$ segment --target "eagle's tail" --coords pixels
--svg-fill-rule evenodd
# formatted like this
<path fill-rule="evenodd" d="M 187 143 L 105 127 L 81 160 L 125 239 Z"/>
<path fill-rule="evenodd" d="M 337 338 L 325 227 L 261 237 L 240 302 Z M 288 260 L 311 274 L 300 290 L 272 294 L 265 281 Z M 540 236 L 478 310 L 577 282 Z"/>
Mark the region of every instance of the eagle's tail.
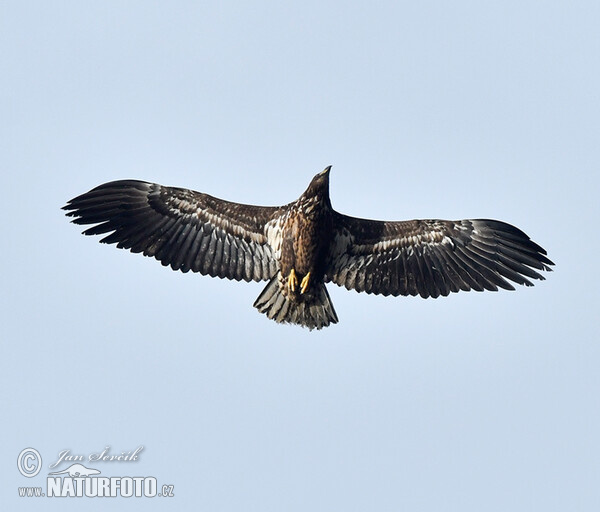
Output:
<path fill-rule="evenodd" d="M 271 280 L 256 300 L 254 306 L 262 313 L 266 314 L 268 318 L 272 319 L 279 323 L 288 323 L 300 325 L 311 329 L 320 329 L 339 321 L 324 283 L 319 283 L 307 293 L 296 295 L 291 299 L 287 296 L 280 273 L 271 279 Z"/>

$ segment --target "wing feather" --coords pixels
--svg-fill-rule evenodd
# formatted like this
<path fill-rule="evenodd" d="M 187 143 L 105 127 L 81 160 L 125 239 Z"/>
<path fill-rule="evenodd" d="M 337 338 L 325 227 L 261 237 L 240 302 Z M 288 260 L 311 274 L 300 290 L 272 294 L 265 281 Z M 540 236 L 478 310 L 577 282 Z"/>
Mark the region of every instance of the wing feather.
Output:
<path fill-rule="evenodd" d="M 265 234 L 265 225 L 281 210 L 276 207 L 263 207 L 230 202 L 187 189 L 161 186 L 157 184 L 134 180 L 121 180 L 100 185 L 87 193 L 72 199 L 64 208 L 75 224 L 92 225 L 83 232 L 87 235 L 106 235 L 99 241 L 135 252 L 154 257 L 164 265 L 184 272 L 191 271 L 230 279 L 251 281 L 268 280 L 276 274 L 278 265 Z"/>
<path fill-rule="evenodd" d="M 334 240 L 325 279 L 350 289 L 385 295 L 419 295 L 425 298 L 443 296 L 457 291 L 514 289 L 510 281 L 531 287 L 531 279 L 545 279 L 537 270 L 550 271 L 553 264 L 546 256 L 546 251 L 515 226 L 499 221 L 484 219 L 455 221 L 433 220 L 419 220 L 396 222 L 367 220 L 336 214 L 334 225 Z"/>

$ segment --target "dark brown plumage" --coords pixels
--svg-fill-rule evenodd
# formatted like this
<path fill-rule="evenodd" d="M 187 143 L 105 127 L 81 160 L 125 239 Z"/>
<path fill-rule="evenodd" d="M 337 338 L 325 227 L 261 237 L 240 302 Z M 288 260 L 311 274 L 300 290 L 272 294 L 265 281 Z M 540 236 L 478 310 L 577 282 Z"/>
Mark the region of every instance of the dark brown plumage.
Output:
<path fill-rule="evenodd" d="M 324 284 L 330 282 L 362 292 L 386 295 L 419 295 L 425 298 L 445 296 L 454 291 L 514 289 L 509 281 L 528 286 L 532 285 L 530 279 L 544 279 L 538 270 L 550 271 L 551 262 L 542 248 L 516 227 L 496 220 L 418 220 L 393 222 L 358 219 L 333 211 L 329 197 L 329 167 L 313 178 L 308 188 L 297 201 L 281 207 L 261 207 L 228 202 L 199 192 L 133 180 L 118 181 L 107 183 L 71 200 L 64 208 L 77 224 L 95 224 L 83 234 L 107 234 L 101 241 L 155 258 L 176 270 L 197 272 L 227 279 L 270 282 L 253 304 L 259 311 L 278 322 L 291 323 L 318 329 L 339 321 Z"/>

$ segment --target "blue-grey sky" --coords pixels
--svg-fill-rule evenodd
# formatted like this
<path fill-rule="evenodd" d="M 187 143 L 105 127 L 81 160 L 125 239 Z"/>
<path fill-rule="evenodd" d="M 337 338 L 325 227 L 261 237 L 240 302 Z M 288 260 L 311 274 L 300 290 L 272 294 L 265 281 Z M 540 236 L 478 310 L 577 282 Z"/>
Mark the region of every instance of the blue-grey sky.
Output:
<path fill-rule="evenodd" d="M 594 511 L 600 509 L 600 347 L 596 258 L 598 251 L 600 136 L 600 8 L 598 2 L 476 1 L 258 2 L 56 2 L 6 1 L 0 7 L 0 162 L 2 173 L 2 284 L 0 382 L 2 391 L 1 499 L 5 510 L 105 510 L 105 498 L 18 498 L 18 486 L 44 486 L 49 467 L 63 449 L 77 454 L 145 448 L 138 462 L 93 464 L 105 475 L 152 476 L 175 487 L 175 498 L 120 498 L 109 500 L 113 510 L 166 509 L 221 511 L 429 510 L 434 511 Z M 59 208 L 69 199 L 107 180 L 133 178 L 187 187 L 227 199 L 255 204 L 282 204 L 298 197 L 314 174 L 330 164 L 332 206 L 343 213 L 367 218 L 497 218 L 517 225 L 548 250 L 557 267 L 544 282 L 512 292 L 462 293 L 436 300 L 373 297 L 328 286 L 341 322 L 317 333 L 273 323 L 251 307 L 262 286 L 173 272 L 150 259 L 102 245 L 68 222 Z M 17 456 L 26 447 L 36 448 L 44 459 L 41 474 L 28 480 L 17 471 Z"/>

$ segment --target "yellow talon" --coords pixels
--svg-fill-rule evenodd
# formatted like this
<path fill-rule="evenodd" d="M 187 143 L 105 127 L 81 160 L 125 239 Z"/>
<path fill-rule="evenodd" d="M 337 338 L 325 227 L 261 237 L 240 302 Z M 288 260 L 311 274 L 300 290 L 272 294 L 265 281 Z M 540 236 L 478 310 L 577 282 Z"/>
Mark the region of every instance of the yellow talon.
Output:
<path fill-rule="evenodd" d="M 301 294 L 305 293 L 308 288 L 309 284 L 310 276 L 310 272 L 308 272 L 304 277 L 302 280 L 301 284 L 301 288 L 300 292 Z"/>
<path fill-rule="evenodd" d="M 288 285 L 291 291 L 294 292 L 298 284 L 298 280 L 294 269 L 292 268 L 289 274 L 288 279 Z"/>

